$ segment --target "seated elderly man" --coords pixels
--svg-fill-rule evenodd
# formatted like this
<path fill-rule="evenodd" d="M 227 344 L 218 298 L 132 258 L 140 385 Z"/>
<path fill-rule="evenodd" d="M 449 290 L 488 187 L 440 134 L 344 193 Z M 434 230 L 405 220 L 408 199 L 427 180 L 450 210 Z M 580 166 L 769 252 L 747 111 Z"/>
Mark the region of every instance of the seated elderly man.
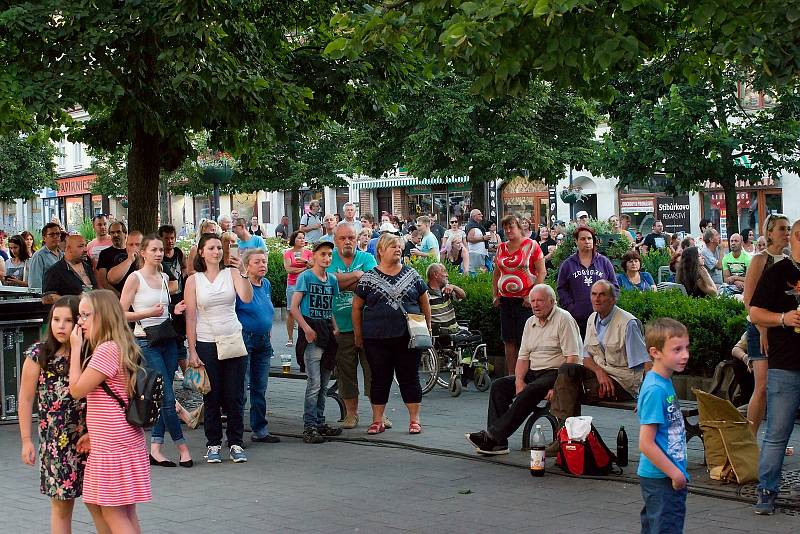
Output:
<path fill-rule="evenodd" d="M 455 309 L 453 303 L 462 300 L 466 295 L 465 291 L 459 287 L 449 283 L 447 270 L 442 263 L 433 263 L 426 269 L 426 276 L 428 283 L 428 292 L 431 311 L 431 319 L 433 334 L 438 336 L 444 334 L 457 334 L 460 329 L 456 319 Z"/>
<path fill-rule="evenodd" d="M 650 359 L 642 335 L 640 322 L 633 315 L 617 306 L 616 288 L 606 280 L 599 280 L 592 285 L 590 296 L 593 312 L 588 319 L 582 364 L 566 363 L 560 367 L 549 411 L 562 423 L 568 417 L 581 415 L 581 403 L 589 404 L 601 400 L 628 400 L 637 398 L 645 367 L 650 367 Z"/>
<path fill-rule="evenodd" d="M 581 342 L 577 323 L 569 313 L 557 306 L 555 292 L 548 284 L 536 284 L 529 295 L 533 315 L 525 323 L 514 375 L 501 378 L 493 382 L 490 393 L 487 429 L 466 435 L 468 441 L 474 445 L 479 454 L 496 455 L 508 453 L 508 437 L 514 433 L 543 399 L 550 398 L 558 375 L 558 370 L 564 363 L 577 363 Z"/>

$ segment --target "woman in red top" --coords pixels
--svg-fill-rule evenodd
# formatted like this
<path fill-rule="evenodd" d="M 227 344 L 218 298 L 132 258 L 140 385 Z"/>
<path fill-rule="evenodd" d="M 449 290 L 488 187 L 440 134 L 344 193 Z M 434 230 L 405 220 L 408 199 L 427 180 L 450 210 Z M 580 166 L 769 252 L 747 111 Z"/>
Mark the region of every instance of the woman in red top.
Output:
<path fill-rule="evenodd" d="M 287 272 L 286 301 L 286 309 L 290 307 L 295 286 L 298 277 L 301 273 L 309 268 L 313 258 L 313 254 L 311 250 L 304 248 L 306 243 L 305 238 L 305 233 L 301 231 L 296 231 L 291 234 L 288 241 L 290 248 L 285 251 L 283 257 L 284 267 Z M 292 347 L 295 322 L 290 313 L 286 319 L 287 335 L 287 340 L 286 347 Z"/>
<path fill-rule="evenodd" d="M 96 290 L 83 296 L 79 304 L 78 324 L 74 328 L 70 337 L 70 367 L 69 374 L 70 394 L 77 399 L 87 397 L 87 413 L 86 418 L 91 444 L 84 475 L 83 498 L 86 503 L 100 505 L 101 517 L 94 516 L 97 532 L 130 533 L 141 533 L 135 503 L 151 501 L 151 489 L 149 461 L 143 429 L 127 424 L 125 412 L 119 405 L 100 385 L 104 383 L 121 398 L 130 398 L 141 359 L 141 353 L 126 322 L 122 308 L 115 293 L 109 290 Z M 91 357 L 81 363 L 81 354 L 84 338 Z"/>
<path fill-rule="evenodd" d="M 523 231 L 518 218 L 513 215 L 507 215 L 500 221 L 507 240 L 498 246 L 493 274 L 493 306 L 500 306 L 501 336 L 504 346 L 507 373 L 513 374 L 525 323 L 532 314 L 528 296 L 534 285 L 545 282 L 546 271 L 544 255 L 539 245 L 531 239 L 523 236 Z"/>

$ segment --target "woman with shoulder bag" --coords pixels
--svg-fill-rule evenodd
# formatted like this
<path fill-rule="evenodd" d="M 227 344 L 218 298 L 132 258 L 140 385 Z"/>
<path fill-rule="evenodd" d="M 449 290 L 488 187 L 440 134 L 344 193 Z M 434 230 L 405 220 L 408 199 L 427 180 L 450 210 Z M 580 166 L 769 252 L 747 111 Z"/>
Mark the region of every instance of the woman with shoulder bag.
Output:
<path fill-rule="evenodd" d="M 150 235 L 143 239 L 139 258 L 139 269 L 127 278 L 119 299 L 127 321 L 135 323 L 134 336 L 137 344 L 141 350 L 146 365 L 161 374 L 165 381 L 164 396 L 159 417 L 151 432 L 150 464 L 165 467 L 176 467 L 175 463 L 167 459 L 161 451 L 167 429 L 180 454 L 179 464 L 183 467 L 192 467 L 193 463 L 190 452 L 183 435 L 181 425 L 175 409 L 175 394 L 170 382 L 178 367 L 177 333 L 172 325 L 169 313 L 170 294 L 177 291 L 177 281 L 169 281 L 168 275 L 162 271 L 163 243 L 158 237 Z M 180 302 L 175 309 L 175 313 L 183 313 L 184 305 Z"/>
<path fill-rule="evenodd" d="M 187 279 L 184 291 L 185 314 L 189 356 L 187 364 L 191 367 L 205 367 L 212 389 L 203 397 L 205 410 L 204 429 L 207 440 L 207 463 L 221 463 L 222 427 L 222 409 L 227 414 L 227 426 L 226 435 L 232 461 L 236 463 L 248 461 L 243 449 L 243 399 L 245 368 L 243 358 L 247 353 L 242 336 L 242 327 L 237 318 L 235 307 L 237 294 L 243 302 L 248 303 L 252 300 L 253 292 L 251 283 L 238 272 L 240 261 L 238 257 L 231 255 L 228 259 L 229 264 L 227 268 L 222 264 L 223 250 L 221 239 L 215 234 L 204 234 L 199 241 L 197 254 L 194 259 L 194 274 Z"/>
<path fill-rule="evenodd" d="M 411 347 L 406 314 L 422 314 L 430 333 L 431 317 L 426 284 L 415 270 L 401 263 L 403 247 L 401 238 L 385 232 L 379 239 L 376 246 L 378 266 L 363 274 L 356 287 L 352 305 L 352 315 L 355 345 L 364 349 L 372 374 L 370 397 L 372 405 L 373 421 L 368 430 L 367 434 L 377 434 L 385 431 L 384 414 L 393 378 L 396 373 L 403 400 L 408 410 L 410 419 L 409 434 L 419 434 L 421 430 L 419 414 L 422 392 L 419 378 L 420 350 Z"/>

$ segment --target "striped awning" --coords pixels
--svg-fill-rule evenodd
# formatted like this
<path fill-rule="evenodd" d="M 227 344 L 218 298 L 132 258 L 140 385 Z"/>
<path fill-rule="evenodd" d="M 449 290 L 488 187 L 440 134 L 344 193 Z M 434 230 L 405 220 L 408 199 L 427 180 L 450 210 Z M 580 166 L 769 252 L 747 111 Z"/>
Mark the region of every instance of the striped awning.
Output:
<path fill-rule="evenodd" d="M 351 182 L 351 186 L 356 190 L 365 189 L 391 188 L 398 187 L 406 187 L 418 185 L 436 185 L 466 183 L 470 180 L 466 177 L 455 177 L 439 178 L 421 179 L 414 177 L 396 177 L 390 177 L 377 179 L 357 180 Z"/>

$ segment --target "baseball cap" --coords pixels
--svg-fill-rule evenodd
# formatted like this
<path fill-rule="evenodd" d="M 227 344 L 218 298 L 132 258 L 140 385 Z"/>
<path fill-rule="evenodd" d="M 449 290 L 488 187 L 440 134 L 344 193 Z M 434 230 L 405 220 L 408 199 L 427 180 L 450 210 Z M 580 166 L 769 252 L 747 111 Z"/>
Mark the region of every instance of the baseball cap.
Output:
<path fill-rule="evenodd" d="M 579 219 L 584 217 L 588 218 L 589 216 L 588 212 L 586 211 L 578 211 L 576 215 L 576 219 Z"/>
<path fill-rule="evenodd" d="M 389 222 L 385 222 L 380 226 L 379 231 L 379 233 L 383 233 L 387 232 L 391 233 L 395 233 L 399 230 L 396 229 L 393 224 Z"/>
<path fill-rule="evenodd" d="M 312 250 L 315 252 L 319 250 L 320 248 L 324 247 L 328 247 L 332 250 L 334 247 L 334 243 L 329 241 L 317 241 L 319 242 L 315 243 Z"/>

